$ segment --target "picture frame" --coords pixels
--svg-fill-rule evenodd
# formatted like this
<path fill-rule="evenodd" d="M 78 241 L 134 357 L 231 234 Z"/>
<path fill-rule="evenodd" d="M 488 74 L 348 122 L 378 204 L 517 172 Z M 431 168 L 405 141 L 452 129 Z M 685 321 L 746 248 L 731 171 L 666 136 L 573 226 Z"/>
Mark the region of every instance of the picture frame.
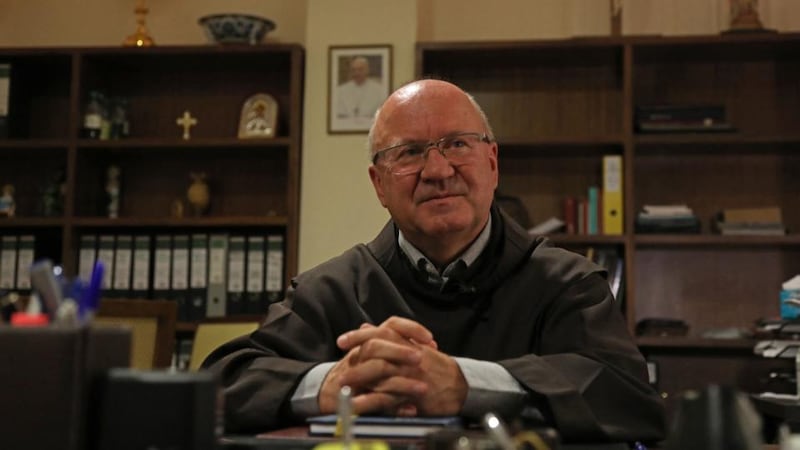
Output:
<path fill-rule="evenodd" d="M 367 133 L 371 127 L 375 112 L 388 96 L 392 85 L 392 46 L 387 44 L 361 46 L 330 46 L 329 51 L 328 134 Z"/>

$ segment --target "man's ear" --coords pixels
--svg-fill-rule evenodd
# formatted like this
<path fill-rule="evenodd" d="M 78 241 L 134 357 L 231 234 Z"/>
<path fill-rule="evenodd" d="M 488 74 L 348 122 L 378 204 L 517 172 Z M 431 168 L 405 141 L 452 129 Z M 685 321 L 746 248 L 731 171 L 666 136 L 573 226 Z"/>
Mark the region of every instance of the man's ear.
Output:
<path fill-rule="evenodd" d="M 497 143 L 493 142 L 490 150 L 489 157 L 490 161 L 489 162 L 493 172 L 495 180 L 494 179 L 495 188 L 497 188 L 499 181 L 498 155 L 498 151 L 499 151 Z"/>
<path fill-rule="evenodd" d="M 377 196 L 382 206 L 386 207 L 385 195 L 384 188 L 383 184 L 384 180 L 381 173 L 378 168 L 371 164 L 368 169 L 370 178 L 371 180 Z"/>

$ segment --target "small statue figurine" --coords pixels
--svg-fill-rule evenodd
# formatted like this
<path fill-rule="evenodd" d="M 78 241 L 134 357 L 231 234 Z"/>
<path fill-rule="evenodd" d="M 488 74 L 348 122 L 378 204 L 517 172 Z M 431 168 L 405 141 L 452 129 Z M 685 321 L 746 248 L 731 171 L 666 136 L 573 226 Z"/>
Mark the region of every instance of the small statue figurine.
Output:
<path fill-rule="evenodd" d="M 117 218 L 119 214 L 120 202 L 120 178 L 121 172 L 119 167 L 115 165 L 110 165 L 107 170 L 107 176 L 105 188 L 108 197 L 107 208 L 107 213 L 109 218 Z"/>
<path fill-rule="evenodd" d="M 206 176 L 204 172 L 193 172 L 189 174 L 193 181 L 187 191 L 187 196 L 188 202 L 192 209 L 193 214 L 196 216 L 200 216 L 204 214 L 210 202 L 210 198 L 209 187 L 205 180 Z"/>
<path fill-rule="evenodd" d="M 170 211 L 171 217 L 176 218 L 184 218 L 184 204 L 181 198 L 177 198 L 172 201 Z"/>
<path fill-rule="evenodd" d="M 5 184 L 2 188 L 2 195 L 0 195 L 0 217 L 13 217 L 15 213 L 15 201 L 13 196 L 15 189 L 12 184 Z"/>

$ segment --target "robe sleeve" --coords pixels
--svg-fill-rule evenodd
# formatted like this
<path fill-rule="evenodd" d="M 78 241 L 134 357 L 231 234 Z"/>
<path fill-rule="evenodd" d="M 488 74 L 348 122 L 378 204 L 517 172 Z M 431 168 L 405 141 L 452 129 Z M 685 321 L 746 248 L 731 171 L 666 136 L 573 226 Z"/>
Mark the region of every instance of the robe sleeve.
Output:
<path fill-rule="evenodd" d="M 665 427 L 664 411 L 661 400 L 647 382 L 645 361 L 630 336 L 606 281 L 599 272 L 593 272 L 576 281 L 570 283 L 556 295 L 544 317 L 541 335 L 530 354 L 498 362 L 530 393 L 534 406 L 541 410 L 564 436 L 579 436 L 581 440 L 598 441 L 661 440 Z"/>
<path fill-rule="evenodd" d="M 290 404 L 291 396 L 304 375 L 316 365 L 322 362 L 339 360 L 342 356 L 341 351 L 335 347 L 334 335 L 338 320 L 334 317 L 326 318 L 325 303 L 299 299 L 304 295 L 291 288 L 283 302 L 272 304 L 261 327 L 249 336 L 244 336 L 223 345 L 208 356 L 202 366 L 217 372 L 224 395 L 225 427 L 227 433 L 259 432 L 289 426 L 297 423 L 299 419 L 291 415 Z M 338 315 L 343 316 L 347 312 L 341 311 Z"/>

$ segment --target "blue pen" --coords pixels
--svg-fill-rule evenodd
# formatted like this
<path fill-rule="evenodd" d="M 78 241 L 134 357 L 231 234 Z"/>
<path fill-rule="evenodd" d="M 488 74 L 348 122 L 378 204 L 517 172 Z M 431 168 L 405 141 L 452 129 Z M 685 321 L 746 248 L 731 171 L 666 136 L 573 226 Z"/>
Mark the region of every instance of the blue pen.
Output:
<path fill-rule="evenodd" d="M 84 311 L 85 317 L 89 317 L 92 315 L 99 305 L 100 293 L 104 272 L 104 266 L 102 262 L 98 260 L 94 265 L 88 286 L 84 289 L 80 301 L 80 308 Z"/>

